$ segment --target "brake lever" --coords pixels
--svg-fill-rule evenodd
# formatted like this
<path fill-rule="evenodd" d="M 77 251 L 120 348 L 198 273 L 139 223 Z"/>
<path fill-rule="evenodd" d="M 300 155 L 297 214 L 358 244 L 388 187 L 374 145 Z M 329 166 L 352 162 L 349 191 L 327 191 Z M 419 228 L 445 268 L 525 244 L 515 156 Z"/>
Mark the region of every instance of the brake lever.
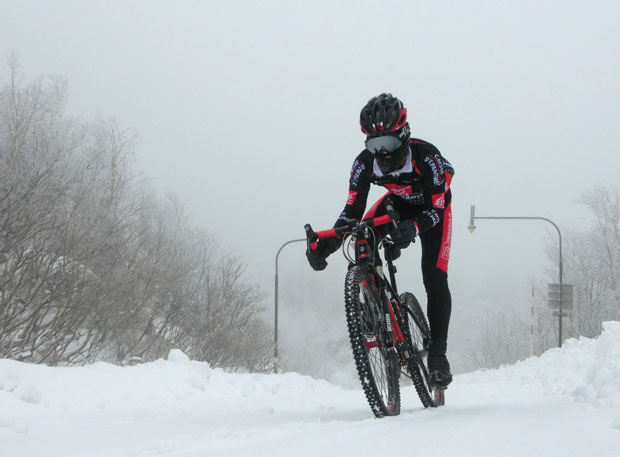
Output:
<path fill-rule="evenodd" d="M 310 224 L 305 224 L 304 228 L 306 232 L 307 242 L 308 248 L 313 251 L 316 251 L 318 247 L 318 233 L 314 232 Z"/>
<path fill-rule="evenodd" d="M 393 227 L 397 230 L 398 230 L 398 226 L 399 216 L 397 212 L 389 201 L 386 206 L 387 213 L 390 217 Z"/>

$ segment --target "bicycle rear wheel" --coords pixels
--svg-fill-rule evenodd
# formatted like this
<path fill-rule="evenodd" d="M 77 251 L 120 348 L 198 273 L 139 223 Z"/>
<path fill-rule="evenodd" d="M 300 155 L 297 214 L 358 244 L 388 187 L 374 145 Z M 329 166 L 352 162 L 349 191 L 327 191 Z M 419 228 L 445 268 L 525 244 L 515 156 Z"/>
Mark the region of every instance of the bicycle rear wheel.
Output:
<path fill-rule="evenodd" d="M 400 366 L 397 353 L 394 347 L 390 347 L 380 300 L 380 294 L 376 285 L 374 273 L 368 271 L 357 265 L 348 270 L 345 282 L 345 306 L 349 335 L 355 363 L 362 386 L 370 407 L 376 417 L 398 415 L 400 411 L 400 389 L 399 384 Z"/>
<path fill-rule="evenodd" d="M 410 343 L 413 350 L 413 354 L 407 361 L 407 367 L 417 393 L 424 407 L 436 407 L 444 404 L 444 389 L 437 389 L 429 383 L 429 375 L 424 360 L 428 352 L 428 345 L 430 341 L 430 329 L 427 320 L 417 299 L 412 293 L 406 292 L 399 296 L 399 302 L 403 315 L 402 330 L 405 337 Z"/>

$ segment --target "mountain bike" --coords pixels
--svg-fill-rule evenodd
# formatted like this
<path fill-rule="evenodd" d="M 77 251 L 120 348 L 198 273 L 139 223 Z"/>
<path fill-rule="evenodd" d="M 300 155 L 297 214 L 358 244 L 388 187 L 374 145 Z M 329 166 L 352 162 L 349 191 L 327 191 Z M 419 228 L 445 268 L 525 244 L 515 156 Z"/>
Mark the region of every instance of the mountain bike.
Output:
<path fill-rule="evenodd" d="M 388 235 L 381 237 L 378 227 L 392 223 L 394 231 L 398 229 L 398 215 L 392 205 L 388 203 L 386 215 L 354 222 L 345 226 L 314 232 L 309 223 L 305 226 L 308 248 L 316 251 L 318 240 L 330 237 L 343 237 L 342 251 L 349 264 L 345 280 L 345 308 L 349 337 L 356 367 L 365 395 L 372 411 L 377 418 L 400 414 L 400 374 L 410 378 L 424 407 L 436 407 L 444 404 L 444 389 L 432 384 L 425 364 L 430 338 L 429 325 L 416 297 L 408 292 L 398 295 L 395 277 L 397 270 L 393 263 L 394 251 L 393 243 Z M 378 250 L 383 247 L 389 278 L 385 277 Z M 351 256 L 351 245 L 354 250 Z"/>

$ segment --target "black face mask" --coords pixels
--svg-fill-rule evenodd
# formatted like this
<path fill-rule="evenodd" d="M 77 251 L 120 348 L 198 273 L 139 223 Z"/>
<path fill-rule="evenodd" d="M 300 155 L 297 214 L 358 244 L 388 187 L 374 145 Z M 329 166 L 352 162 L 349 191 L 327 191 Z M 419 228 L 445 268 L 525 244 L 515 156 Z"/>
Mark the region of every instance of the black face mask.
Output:
<path fill-rule="evenodd" d="M 403 142 L 396 149 L 391 152 L 384 150 L 372 154 L 376 161 L 377 165 L 383 174 L 388 174 L 403 167 L 408 156 L 409 149 L 408 146 L 408 142 Z"/>

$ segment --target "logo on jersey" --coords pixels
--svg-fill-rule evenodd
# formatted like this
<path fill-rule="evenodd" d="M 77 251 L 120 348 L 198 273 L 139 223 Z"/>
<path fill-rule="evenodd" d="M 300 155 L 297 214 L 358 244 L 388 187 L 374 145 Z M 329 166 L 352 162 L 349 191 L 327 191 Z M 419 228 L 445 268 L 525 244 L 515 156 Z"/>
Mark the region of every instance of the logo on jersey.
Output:
<path fill-rule="evenodd" d="M 357 160 L 356 159 L 352 167 L 350 175 L 350 184 L 354 186 L 357 186 L 360 176 L 365 168 L 365 165 Z"/>
<path fill-rule="evenodd" d="M 440 194 L 432 195 L 433 207 L 443 209 L 445 206 L 445 194 L 441 193 L 443 194 Z"/>
<path fill-rule="evenodd" d="M 434 210 L 425 210 L 421 213 L 425 216 L 431 221 L 431 226 L 435 226 L 442 219 L 437 211 L 433 209 Z"/>
<path fill-rule="evenodd" d="M 348 197 L 346 203 L 348 205 L 353 205 L 357 196 L 358 192 L 354 191 L 349 191 Z"/>
<path fill-rule="evenodd" d="M 445 229 L 444 238 L 442 243 L 441 252 L 441 258 L 447 260 L 449 259 L 450 253 L 451 242 L 452 232 L 452 215 L 451 211 L 446 211 L 445 216 L 444 231 Z"/>
<path fill-rule="evenodd" d="M 442 176 L 444 172 L 442 161 L 440 156 L 436 155 L 431 157 L 430 155 L 425 157 L 424 161 L 428 164 L 431 170 L 433 177 L 433 185 L 439 185 L 442 181 Z"/>
<path fill-rule="evenodd" d="M 447 273 L 451 247 L 452 227 L 452 217 L 451 204 L 449 204 L 444 213 L 443 232 L 442 242 L 440 250 L 440 254 L 436 264 L 438 268 Z"/>
<path fill-rule="evenodd" d="M 398 196 L 403 198 L 407 198 L 412 195 L 413 191 L 412 186 L 408 185 L 403 186 L 394 184 L 387 184 L 383 186 L 385 187 L 392 193 Z"/>
<path fill-rule="evenodd" d="M 346 222 L 344 223 L 349 223 L 355 221 L 355 219 L 347 216 L 345 212 L 343 211 L 338 218 L 337 222 L 342 221 Z"/>

